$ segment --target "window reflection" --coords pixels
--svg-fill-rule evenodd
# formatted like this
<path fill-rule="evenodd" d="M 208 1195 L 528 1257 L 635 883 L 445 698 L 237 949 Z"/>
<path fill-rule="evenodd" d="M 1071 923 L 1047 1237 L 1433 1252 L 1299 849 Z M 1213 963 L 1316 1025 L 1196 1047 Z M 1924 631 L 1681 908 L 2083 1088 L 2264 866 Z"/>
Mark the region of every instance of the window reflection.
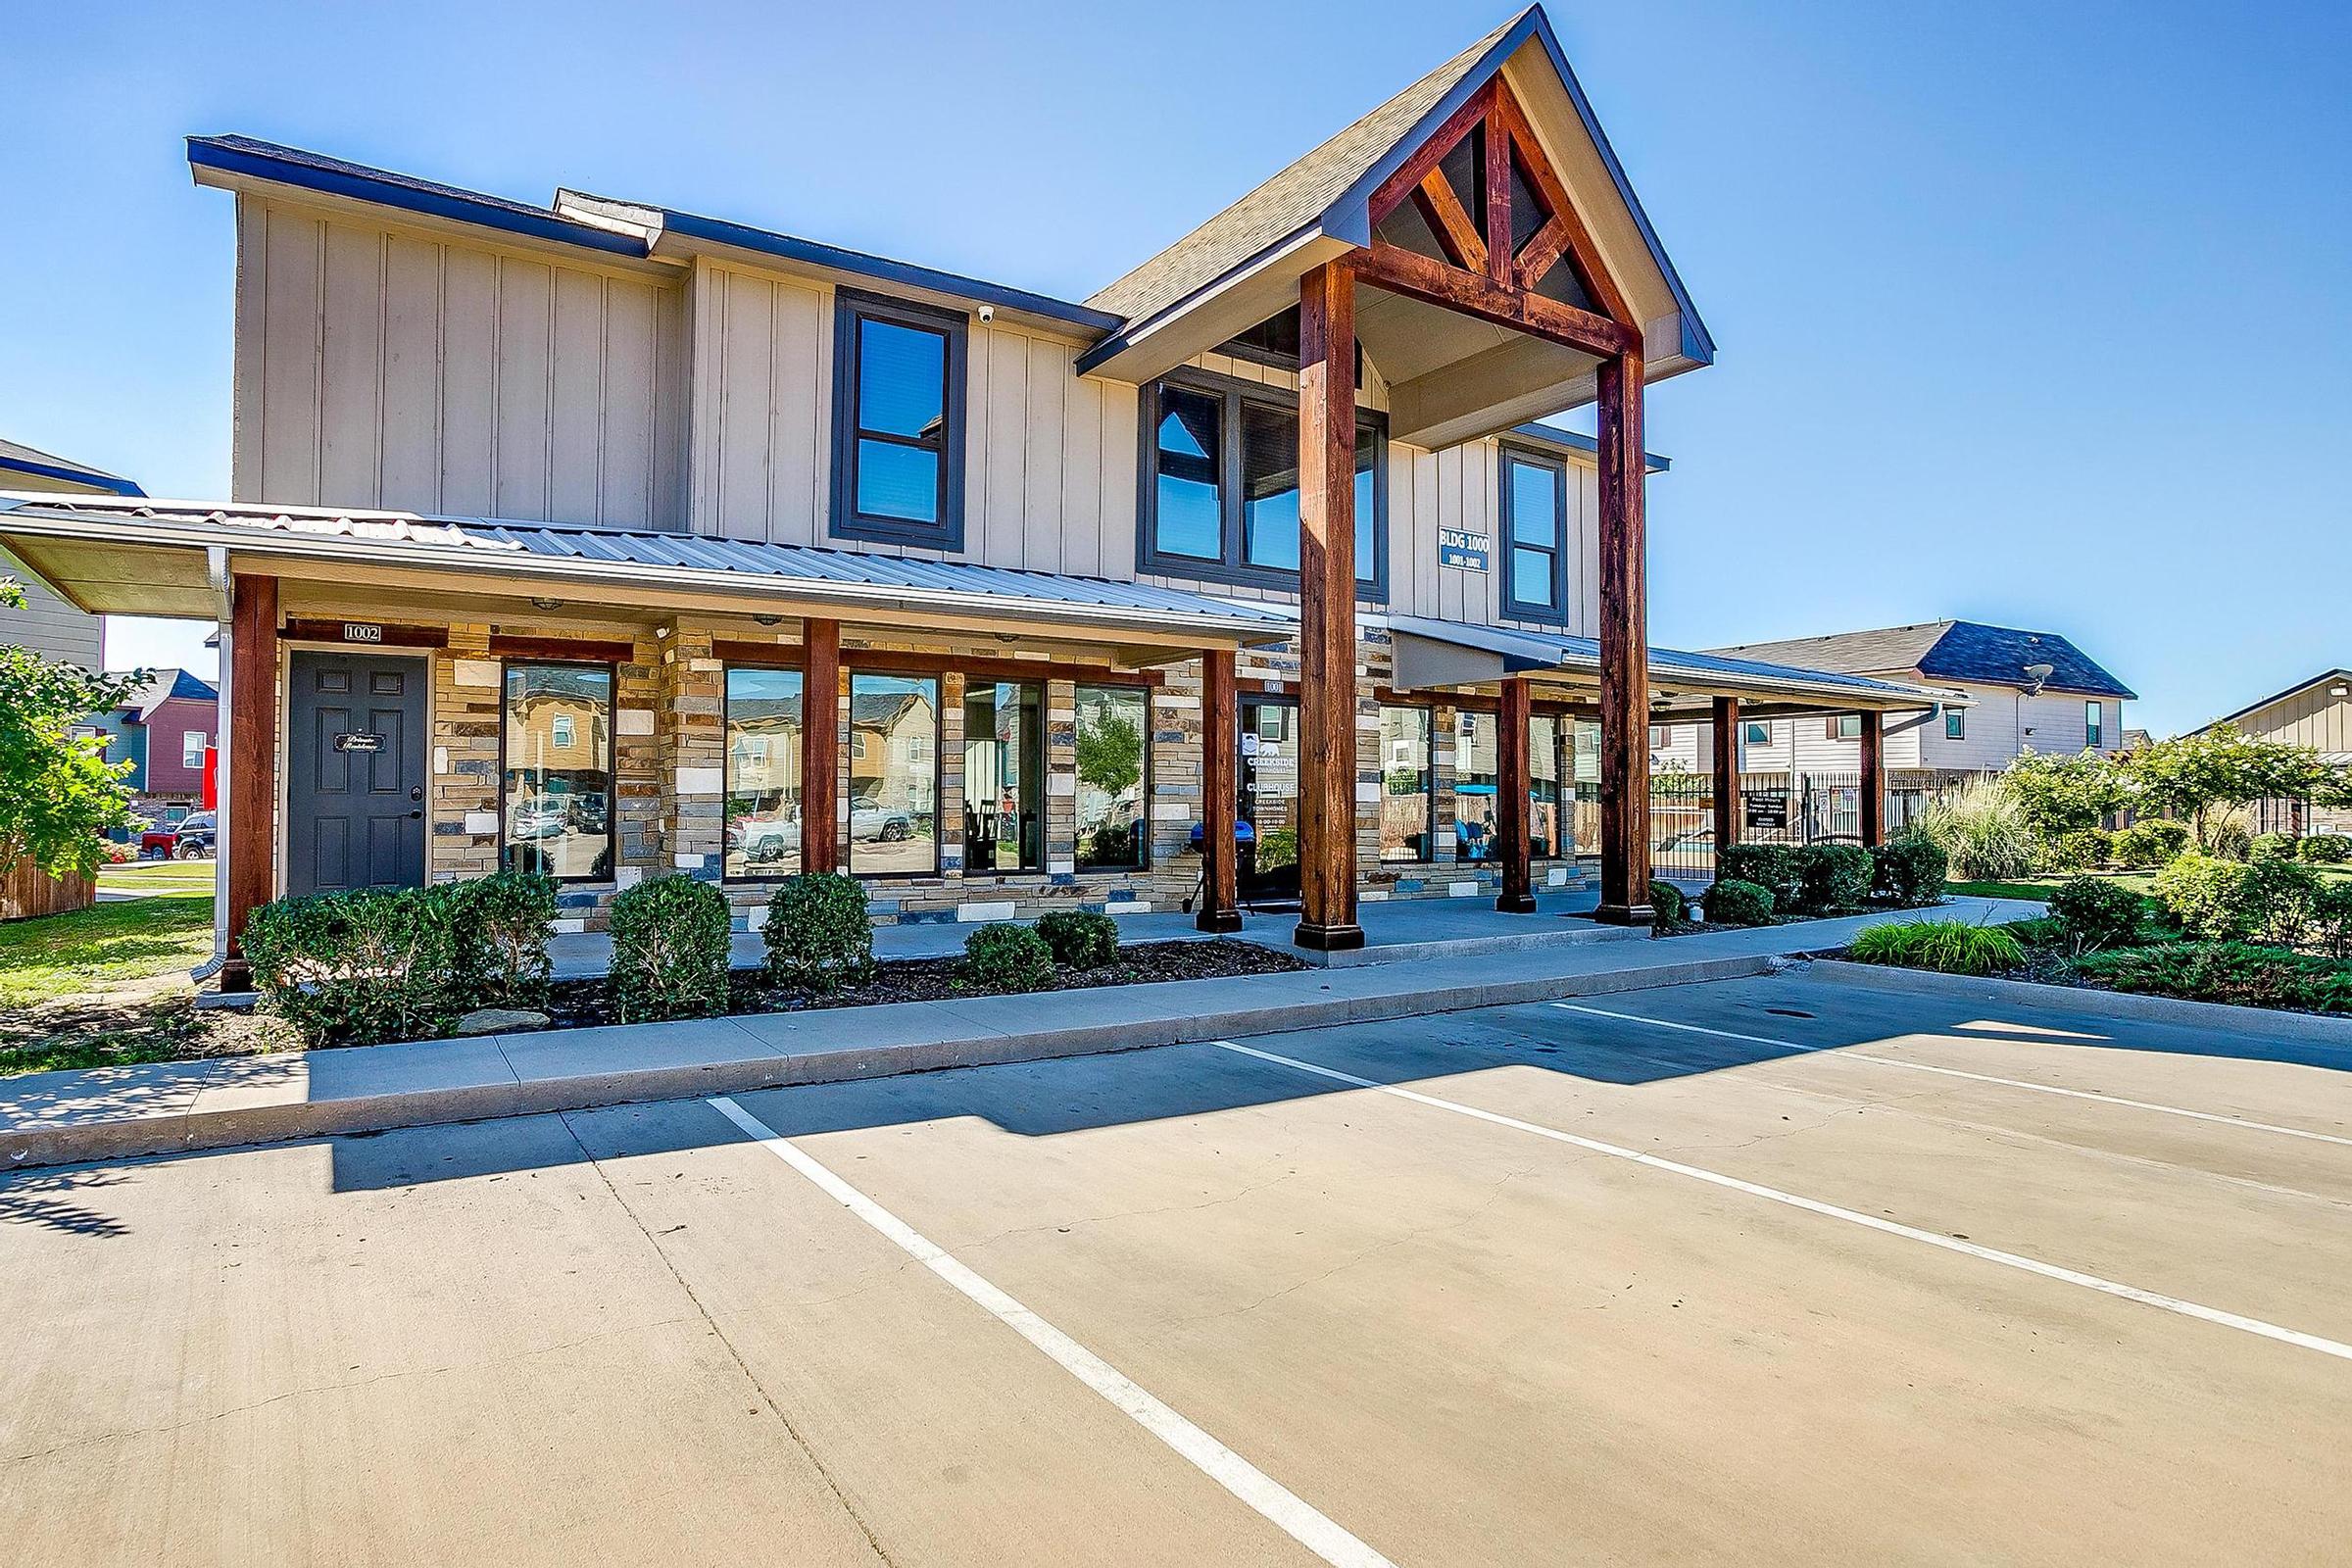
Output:
<path fill-rule="evenodd" d="M 938 677 L 856 671 L 851 676 L 850 871 L 859 874 L 882 875 L 931 874 L 937 871 Z"/>
<path fill-rule="evenodd" d="M 730 668 L 725 675 L 725 875 L 731 878 L 784 876 L 796 873 L 803 865 L 802 768 L 804 675 L 798 670 Z"/>
<path fill-rule="evenodd" d="M 610 666 L 566 663 L 509 663 L 504 674 L 503 866 L 511 870 L 541 871 L 565 881 L 602 880 L 612 875 L 612 711 L 614 674 Z"/>

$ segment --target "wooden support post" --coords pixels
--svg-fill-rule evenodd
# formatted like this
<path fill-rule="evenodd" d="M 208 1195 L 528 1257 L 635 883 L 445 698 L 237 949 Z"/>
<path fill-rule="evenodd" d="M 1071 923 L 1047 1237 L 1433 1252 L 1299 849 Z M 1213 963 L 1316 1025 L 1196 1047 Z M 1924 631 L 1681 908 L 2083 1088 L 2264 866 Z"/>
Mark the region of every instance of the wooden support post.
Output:
<path fill-rule="evenodd" d="M 1530 814 L 1531 810 L 1531 692 L 1525 678 L 1507 678 L 1501 682 L 1496 724 L 1496 856 L 1500 863 L 1501 887 L 1494 907 L 1501 912 L 1530 913 L 1537 909 L 1532 888 Z"/>
<path fill-rule="evenodd" d="M 1234 652 L 1220 649 L 1204 654 L 1202 749 L 1203 831 L 1201 851 L 1203 858 L 1202 891 L 1196 925 L 1202 932 L 1233 933 L 1244 928 L 1238 906 L 1238 880 L 1236 834 L 1238 743 Z"/>
<path fill-rule="evenodd" d="M 1648 742 L 1649 695 L 1646 666 L 1643 361 L 1637 349 L 1603 360 L 1598 370 L 1598 553 L 1601 710 L 1600 901 L 1594 917 L 1610 924 L 1648 924 L 1653 916 L 1648 903 L 1650 791 Z"/>
<path fill-rule="evenodd" d="M 244 990 L 251 982 L 240 945 L 252 910 L 274 897 L 276 764 L 279 735 L 277 678 L 279 594 L 277 577 L 266 575 L 237 575 L 233 579 L 230 642 L 229 742 L 220 755 L 228 770 L 227 788 L 220 797 L 227 809 L 225 873 L 227 959 L 220 978 L 222 990 Z"/>
<path fill-rule="evenodd" d="M 1713 812 L 1714 846 L 1717 852 L 1739 843 L 1742 820 L 1740 796 L 1739 734 L 1740 723 L 1740 707 L 1738 698 L 1718 697 L 1713 700 Z M 1720 875 L 1720 858 L 1716 864 Z"/>
<path fill-rule="evenodd" d="M 841 658 L 839 621 L 811 618 L 804 623 L 805 665 L 802 762 L 802 868 L 808 873 L 840 869 L 838 815 Z"/>
<path fill-rule="evenodd" d="M 1360 948 L 1365 940 L 1355 915 L 1355 582 L 1353 503 L 1355 481 L 1354 274 L 1343 265 L 1324 265 L 1302 278 L 1299 373 L 1300 701 L 1299 860 L 1302 913 L 1294 936 L 1298 945 L 1322 952 Z"/>
<path fill-rule="evenodd" d="M 1860 760 L 1860 830 L 1865 847 L 1878 848 L 1886 842 L 1885 824 L 1884 713 L 1872 711 L 1861 714 Z"/>

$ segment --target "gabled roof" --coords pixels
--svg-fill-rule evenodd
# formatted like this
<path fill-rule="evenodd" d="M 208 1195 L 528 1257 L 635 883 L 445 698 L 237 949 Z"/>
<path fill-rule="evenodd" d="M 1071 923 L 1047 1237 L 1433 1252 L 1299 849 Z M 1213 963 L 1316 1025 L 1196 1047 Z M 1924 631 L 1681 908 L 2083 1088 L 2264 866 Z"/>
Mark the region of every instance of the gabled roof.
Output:
<path fill-rule="evenodd" d="M 2136 695 L 2061 635 L 1949 619 L 1911 625 L 1719 648 L 1713 652 L 1726 656 L 1783 662 L 1819 669 L 1871 674 L 1913 672 L 1926 679 L 1963 680 L 2031 688 L 2034 683 L 2026 666 L 2047 663 L 2052 669 L 2041 690 L 2132 700 Z"/>
<path fill-rule="evenodd" d="M 1126 326 L 1080 358 L 1083 371 L 1120 355 L 1152 320 L 1215 291 L 1226 281 L 1317 236 L 1357 246 L 1371 243 L 1370 198 L 1379 184 L 1524 48 L 1539 48 L 1556 75 L 1608 181 L 1682 319 L 1681 357 L 1691 366 L 1712 364 L 1716 347 L 1638 199 L 1540 4 L 1529 8 L 1279 172 L 1224 210 L 1090 298 L 1088 305 L 1126 318 Z"/>
<path fill-rule="evenodd" d="M 95 492 L 136 497 L 145 493 L 134 481 L 12 441 L 0 438 L 0 488 L 6 488 L 13 477 L 28 476 L 32 478 L 77 484 Z"/>
<path fill-rule="evenodd" d="M 218 702 L 218 690 L 213 684 L 183 668 L 172 667 L 152 671 L 147 682 L 123 702 L 122 709 L 135 722 L 146 722 L 168 700 L 180 699 L 204 702 Z"/>
<path fill-rule="evenodd" d="M 2202 733 L 2236 721 L 2273 705 L 2301 694 L 2325 683 L 2339 682 L 2352 686 L 2352 668 L 2339 666 L 2326 670 L 2216 719 L 2201 727 L 2196 733 Z"/>

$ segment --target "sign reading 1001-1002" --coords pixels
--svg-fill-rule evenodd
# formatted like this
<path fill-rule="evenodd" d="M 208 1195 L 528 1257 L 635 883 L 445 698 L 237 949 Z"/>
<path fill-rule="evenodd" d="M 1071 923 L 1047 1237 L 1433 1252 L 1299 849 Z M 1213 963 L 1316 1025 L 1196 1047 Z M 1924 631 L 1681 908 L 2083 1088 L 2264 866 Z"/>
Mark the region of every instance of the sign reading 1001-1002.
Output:
<path fill-rule="evenodd" d="M 1479 571 L 1488 571 L 1491 549 L 1491 535 L 1481 532 L 1474 532 L 1457 528 L 1440 527 L 1439 532 L 1441 566 Z"/>

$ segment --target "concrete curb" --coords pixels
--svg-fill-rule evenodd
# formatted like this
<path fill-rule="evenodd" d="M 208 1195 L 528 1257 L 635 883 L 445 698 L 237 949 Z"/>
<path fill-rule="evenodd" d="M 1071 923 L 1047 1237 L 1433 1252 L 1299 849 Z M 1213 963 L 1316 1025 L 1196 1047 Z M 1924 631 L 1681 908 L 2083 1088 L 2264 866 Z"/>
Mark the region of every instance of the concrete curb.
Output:
<path fill-rule="evenodd" d="M 627 1053 L 648 1064 L 529 1076 L 516 1070 L 505 1052 L 510 1046 L 556 1054 L 592 1029 L 497 1038 L 493 1068 L 482 1040 L 432 1042 L 420 1073 L 450 1080 L 412 1088 L 310 1098 L 265 1076 L 307 1071 L 307 1061 L 224 1057 L 187 1084 L 185 1104 L 108 1115 L 64 1107 L 55 1119 L 24 1118 L 0 1129 L 0 1171 L 174 1153 L 402 1128 L 1122 1051 L 1757 975 L 1786 962 L 1781 954 L 1759 953 L 1656 964 L 1438 985 L 1405 981 L 1385 964 L 1329 970 L 1331 997 L 1199 1011 L 1198 980 L 1067 995 L 1100 999 L 1094 1010 L 1117 1011 L 1122 993 L 1161 1004 L 1136 1015 L 1039 1029 L 1037 997 L 1012 996 L 898 1005 L 926 1009 L 924 1038 L 897 1043 L 795 1049 L 794 1036 L 827 1032 L 823 1011 L 631 1027 Z M 145 1068 L 92 1071 L 91 1099 L 125 1090 Z M 865 1009 L 886 1032 L 896 1007 Z M 717 1035 L 718 1056 L 692 1037 Z M 940 1010 L 961 1027 L 939 1031 Z"/>
<path fill-rule="evenodd" d="M 2122 992 L 1986 977 L 1952 976 L 1934 971 L 1816 957 L 1807 971 L 1813 977 L 1872 990 L 2022 1005 L 2082 1015 L 2179 1025 L 2239 1036 L 2352 1049 L 2352 1019 Z"/>

